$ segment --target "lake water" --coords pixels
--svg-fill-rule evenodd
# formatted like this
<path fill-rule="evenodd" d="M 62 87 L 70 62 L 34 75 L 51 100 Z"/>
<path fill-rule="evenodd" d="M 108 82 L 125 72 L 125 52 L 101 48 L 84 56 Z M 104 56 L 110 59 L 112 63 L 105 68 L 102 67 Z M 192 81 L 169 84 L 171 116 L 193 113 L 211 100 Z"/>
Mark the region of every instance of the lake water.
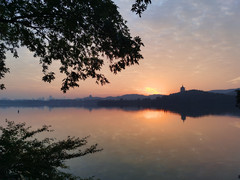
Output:
<path fill-rule="evenodd" d="M 240 118 L 232 116 L 205 116 L 194 118 L 188 116 L 184 122 L 180 115 L 159 110 L 130 110 L 126 111 L 119 109 L 92 109 L 92 110 L 80 108 L 56 108 L 52 109 L 46 108 L 5 108 L 6 109 L 0 109 L 1 123 L 3 126 L 5 118 L 12 121 L 19 122 L 25 122 L 34 128 L 38 128 L 45 124 L 51 125 L 55 132 L 46 135 L 59 139 L 63 139 L 70 135 L 79 137 L 92 136 L 88 139 L 89 145 L 98 143 L 100 148 L 104 149 L 103 151 L 90 155 L 68 161 L 67 163 L 70 167 L 70 172 L 81 177 L 87 177 L 94 176 L 103 180 L 157 180 L 161 179 L 166 180 L 236 180 L 240 174 Z M 17 109 L 21 110 L 18 115 Z"/>

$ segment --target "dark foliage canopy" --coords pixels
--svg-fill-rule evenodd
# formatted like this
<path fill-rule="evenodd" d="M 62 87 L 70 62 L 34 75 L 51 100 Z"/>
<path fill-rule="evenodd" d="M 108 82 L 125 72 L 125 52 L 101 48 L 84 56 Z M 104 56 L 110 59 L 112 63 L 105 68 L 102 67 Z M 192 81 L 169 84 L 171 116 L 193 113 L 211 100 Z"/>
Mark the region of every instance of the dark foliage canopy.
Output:
<path fill-rule="evenodd" d="M 97 144 L 91 146 L 83 150 L 79 149 L 83 146 L 87 144 L 87 138 L 83 138 L 81 139 L 73 137 L 69 137 L 65 140 L 57 141 L 51 138 L 47 138 L 40 140 L 34 137 L 40 133 L 50 131 L 48 126 L 43 126 L 42 128 L 35 130 L 31 130 L 31 127 L 26 127 L 25 123 L 16 124 L 11 121 L 6 121 L 8 126 L 4 127 L 0 126 L 0 179 L 7 179 L 13 177 L 19 176 L 26 177 L 32 179 L 66 180 L 67 179 L 81 179 L 70 175 L 72 174 L 65 173 L 59 170 L 59 168 L 67 168 L 65 164 L 65 160 L 86 155 L 92 153 L 100 151 L 100 149 L 97 149 Z"/>
<path fill-rule="evenodd" d="M 62 82 L 61 91 L 66 92 L 71 87 L 78 87 L 78 80 L 84 80 L 90 77 L 96 79 L 96 83 L 103 85 L 109 82 L 105 76 L 100 71 L 104 63 L 103 59 L 105 56 L 108 60 L 110 70 L 115 74 L 119 72 L 127 66 L 138 64 L 139 60 L 143 58 L 140 53 L 140 49 L 143 44 L 139 37 L 131 37 L 126 22 L 119 13 L 115 4 L 110 0 L 0 0 L 0 79 L 4 78 L 5 74 L 9 72 L 9 68 L 6 67 L 6 52 L 10 51 L 14 57 L 18 57 L 18 48 L 24 46 L 34 53 L 34 57 L 38 57 L 42 66 L 43 80 L 50 83 L 55 77 L 55 73 L 49 70 L 49 66 L 54 61 L 60 61 L 61 65 L 60 72 L 66 75 Z M 132 7 L 132 11 L 136 12 L 140 16 L 147 6 L 152 1 L 148 0 L 136 0 Z M 5 89 L 4 84 L 0 84 L 0 88 Z"/>
<path fill-rule="evenodd" d="M 136 0 L 136 1 L 132 6 L 132 11 L 135 12 L 137 13 L 135 14 L 138 14 L 141 18 L 141 14 L 144 13 L 142 12 L 146 10 L 148 5 L 151 4 L 151 0 Z"/>

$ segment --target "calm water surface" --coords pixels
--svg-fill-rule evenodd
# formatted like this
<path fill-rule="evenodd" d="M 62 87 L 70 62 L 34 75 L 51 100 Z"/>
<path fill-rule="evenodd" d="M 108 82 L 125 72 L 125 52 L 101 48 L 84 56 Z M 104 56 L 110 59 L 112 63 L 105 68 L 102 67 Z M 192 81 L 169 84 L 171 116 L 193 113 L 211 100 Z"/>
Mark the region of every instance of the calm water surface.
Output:
<path fill-rule="evenodd" d="M 95 109 L 91 110 L 78 108 L 56 108 L 52 109 L 44 108 L 20 108 L 20 114 L 17 113 L 18 108 L 8 108 L 4 109 L 0 109 L 1 125 L 4 124 L 5 118 L 12 121 L 19 122 L 25 122 L 35 128 L 39 128 L 44 124 L 51 125 L 55 132 L 45 135 L 62 139 L 71 136 L 84 137 L 90 135 L 89 141 L 89 145 L 98 143 L 100 148 L 105 149 L 101 152 L 66 162 L 70 167 L 70 172 L 81 177 L 87 177 L 94 176 L 103 180 L 157 180 L 161 179 L 166 180 L 176 180 L 174 179 L 191 180 L 237 180 L 240 173 L 240 118 L 229 116 L 207 116 L 195 118 L 188 117 L 183 123 L 180 115 L 158 110 L 125 111 L 118 109 Z"/>

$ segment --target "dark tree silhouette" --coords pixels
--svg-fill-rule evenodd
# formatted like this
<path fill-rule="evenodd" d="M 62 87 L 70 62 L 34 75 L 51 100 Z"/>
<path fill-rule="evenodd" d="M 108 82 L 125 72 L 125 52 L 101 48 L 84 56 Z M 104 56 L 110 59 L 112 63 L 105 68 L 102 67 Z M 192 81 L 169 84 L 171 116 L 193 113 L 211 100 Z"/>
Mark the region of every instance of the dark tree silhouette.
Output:
<path fill-rule="evenodd" d="M 146 10 L 148 5 L 151 4 L 151 0 L 136 0 L 136 1 L 132 6 L 132 11 L 135 12 L 137 13 L 135 14 L 138 14 L 141 18 L 141 14 L 144 13 L 142 12 Z"/>
<path fill-rule="evenodd" d="M 9 68 L 6 67 L 6 52 L 10 51 L 14 57 L 18 57 L 17 49 L 22 46 L 27 47 L 30 51 L 34 53 L 34 57 L 39 57 L 43 73 L 43 81 L 50 82 L 55 79 L 55 73 L 47 69 L 52 62 L 57 60 L 61 62 L 60 72 L 66 75 L 62 82 L 61 91 L 66 92 L 71 87 L 79 86 L 77 81 L 86 79 L 90 77 L 96 79 L 96 83 L 103 85 L 109 82 L 105 76 L 100 71 L 104 63 L 103 58 L 107 56 L 110 70 L 115 74 L 119 72 L 127 66 L 138 64 L 139 60 L 143 58 L 140 53 L 140 49 L 143 44 L 139 37 L 131 37 L 126 22 L 119 13 L 115 4 L 110 0 L 30 0 L 0 0 L 0 79 L 4 78 L 5 74 L 9 72 Z M 136 12 L 140 16 L 141 14 L 151 2 L 150 0 L 136 0 L 132 7 L 132 11 Z M 0 88 L 5 89 L 4 84 L 0 84 Z"/>
<path fill-rule="evenodd" d="M 87 144 L 87 137 L 81 139 L 73 137 L 69 137 L 65 140 L 55 141 L 55 139 L 47 138 L 40 140 L 33 137 L 39 133 L 51 131 L 48 126 L 43 126 L 42 128 L 35 130 L 31 130 L 31 127 L 26 127 L 25 123 L 15 124 L 14 122 L 6 120 L 8 126 L 4 127 L 0 126 L 0 179 L 6 179 L 18 176 L 25 177 L 32 179 L 37 179 L 62 180 L 69 179 L 81 179 L 68 173 L 65 173 L 59 170 L 59 168 L 67 168 L 64 161 L 72 158 L 84 156 L 88 154 L 97 152 L 102 150 L 97 148 L 97 144 L 91 146 L 83 150 L 79 149 L 83 146 Z"/>
<path fill-rule="evenodd" d="M 237 97 L 236 95 L 237 100 L 236 105 L 237 106 L 240 108 L 240 90 L 235 91 L 237 92 Z"/>

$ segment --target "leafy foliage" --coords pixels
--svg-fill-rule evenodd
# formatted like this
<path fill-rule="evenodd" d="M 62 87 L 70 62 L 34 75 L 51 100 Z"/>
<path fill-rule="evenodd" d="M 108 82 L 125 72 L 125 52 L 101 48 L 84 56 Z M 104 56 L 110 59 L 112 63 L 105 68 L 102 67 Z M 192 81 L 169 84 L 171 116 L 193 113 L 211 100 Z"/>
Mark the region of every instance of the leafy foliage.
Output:
<path fill-rule="evenodd" d="M 136 2 L 132 5 L 132 9 L 130 9 L 141 17 L 141 14 L 144 13 L 142 12 L 146 10 L 148 5 L 151 4 L 151 0 L 136 0 Z"/>
<path fill-rule="evenodd" d="M 62 82 L 61 91 L 66 92 L 71 87 L 75 87 L 79 86 L 78 81 L 86 79 L 90 77 L 96 79 L 96 83 L 103 85 L 109 82 L 105 76 L 99 72 L 104 64 L 103 57 L 107 57 L 110 69 L 115 74 L 128 66 L 139 63 L 139 60 L 143 58 L 140 53 L 140 49 L 143 44 L 139 37 L 132 38 L 124 20 L 117 10 L 117 6 L 110 0 L 16 0 L 0 0 L 0 78 L 4 78 L 5 74 L 10 71 L 5 65 L 6 56 L 6 52 L 10 51 L 16 59 L 18 55 L 17 49 L 22 46 L 27 47 L 30 51 L 34 53 L 34 57 L 39 57 L 42 70 L 44 75 L 42 79 L 49 83 L 55 79 L 55 73 L 48 70 L 53 61 L 61 61 L 60 72 L 66 75 Z M 147 0 L 141 1 L 137 0 L 133 8 L 139 15 L 145 8 L 145 6 L 151 1 Z M 0 87 L 4 89 L 3 83 Z"/>
<path fill-rule="evenodd" d="M 39 140 L 33 137 L 36 135 L 43 132 L 49 132 L 49 126 L 43 126 L 42 128 L 35 130 L 31 130 L 30 131 L 31 127 L 26 127 L 25 123 L 15 124 L 14 122 L 6 120 L 8 126 L 4 127 L 0 127 L 1 134 L 0 139 L 0 178 L 6 179 L 15 175 L 18 175 L 34 179 L 47 179 L 51 180 L 72 179 L 78 179 L 78 178 L 67 173 L 61 172 L 58 168 L 68 168 L 63 161 L 73 158 L 78 157 L 97 152 L 102 150 L 97 148 L 97 144 L 93 145 L 83 150 L 79 148 L 87 144 L 87 137 L 81 139 L 73 137 L 69 137 L 65 140 L 57 141 L 51 138 L 46 138 L 42 140 Z"/>

